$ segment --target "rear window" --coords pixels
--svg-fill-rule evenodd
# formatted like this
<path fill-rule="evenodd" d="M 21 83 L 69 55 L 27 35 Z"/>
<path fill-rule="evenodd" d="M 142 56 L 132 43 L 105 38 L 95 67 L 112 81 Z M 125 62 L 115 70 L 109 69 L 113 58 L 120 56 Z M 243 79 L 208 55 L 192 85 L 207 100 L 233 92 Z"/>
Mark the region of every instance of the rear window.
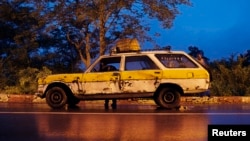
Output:
<path fill-rule="evenodd" d="M 130 57 L 126 57 L 125 62 L 125 70 L 152 70 L 159 69 L 151 59 L 147 56 L 128 56 Z"/>
<path fill-rule="evenodd" d="M 167 68 L 197 68 L 198 66 L 191 60 L 186 56 L 182 54 L 157 54 L 155 55 L 162 64 Z"/>

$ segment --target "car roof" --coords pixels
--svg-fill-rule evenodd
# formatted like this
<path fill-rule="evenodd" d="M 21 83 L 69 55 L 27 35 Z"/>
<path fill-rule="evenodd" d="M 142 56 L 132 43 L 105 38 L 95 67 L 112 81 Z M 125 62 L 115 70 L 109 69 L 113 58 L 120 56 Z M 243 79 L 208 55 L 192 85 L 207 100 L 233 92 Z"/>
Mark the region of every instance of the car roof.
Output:
<path fill-rule="evenodd" d="M 164 50 L 144 50 L 140 51 L 135 51 L 129 52 L 115 53 L 117 52 L 113 53 L 102 55 L 102 57 L 107 57 L 116 56 L 129 55 L 127 56 L 134 55 L 140 55 L 155 54 L 186 54 L 186 52 L 182 51 L 174 51 L 170 50 L 172 51 Z"/>

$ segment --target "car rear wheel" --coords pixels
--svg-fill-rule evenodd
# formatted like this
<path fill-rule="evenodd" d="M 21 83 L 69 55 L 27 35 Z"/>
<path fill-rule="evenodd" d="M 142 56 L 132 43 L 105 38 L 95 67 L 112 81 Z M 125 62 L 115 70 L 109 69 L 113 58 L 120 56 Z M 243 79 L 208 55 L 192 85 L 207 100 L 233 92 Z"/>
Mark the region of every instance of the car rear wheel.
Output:
<path fill-rule="evenodd" d="M 65 92 L 62 88 L 58 87 L 52 87 L 51 90 L 50 88 L 46 94 L 46 101 L 49 106 L 53 108 L 61 108 L 65 106 L 67 102 L 67 98 L 68 99 L 66 94 Z"/>
<path fill-rule="evenodd" d="M 181 97 L 179 92 L 177 90 L 170 88 L 163 88 L 158 92 L 160 93 L 157 93 L 154 99 L 156 104 L 158 104 L 160 107 L 168 109 L 172 109 L 174 108 L 178 109 L 180 106 Z"/>

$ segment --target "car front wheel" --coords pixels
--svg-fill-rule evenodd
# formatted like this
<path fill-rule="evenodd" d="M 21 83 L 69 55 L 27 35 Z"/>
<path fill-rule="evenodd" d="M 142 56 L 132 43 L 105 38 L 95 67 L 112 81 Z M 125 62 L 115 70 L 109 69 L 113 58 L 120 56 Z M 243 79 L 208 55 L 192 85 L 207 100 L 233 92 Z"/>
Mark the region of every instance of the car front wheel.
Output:
<path fill-rule="evenodd" d="M 49 106 L 56 109 L 57 108 L 61 108 L 65 106 L 67 102 L 67 96 L 65 92 L 62 88 L 58 87 L 52 87 L 51 90 L 50 88 L 46 94 L 46 101 Z"/>
<path fill-rule="evenodd" d="M 179 92 L 177 90 L 169 88 L 162 88 L 159 92 L 155 97 L 155 101 L 160 107 L 168 109 L 179 108 L 180 106 L 181 97 Z"/>

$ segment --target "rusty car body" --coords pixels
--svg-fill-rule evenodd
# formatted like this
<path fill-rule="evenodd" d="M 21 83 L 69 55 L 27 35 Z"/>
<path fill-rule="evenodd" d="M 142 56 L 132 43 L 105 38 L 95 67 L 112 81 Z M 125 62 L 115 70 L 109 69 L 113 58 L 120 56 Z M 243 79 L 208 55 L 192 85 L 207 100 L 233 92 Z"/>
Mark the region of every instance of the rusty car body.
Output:
<path fill-rule="evenodd" d="M 84 100 L 97 100 L 118 99 L 141 98 L 150 98 L 154 99 L 155 103 L 161 107 L 166 108 L 176 108 L 180 107 L 180 97 L 186 94 L 202 93 L 208 90 L 210 83 L 210 76 L 209 71 L 205 68 L 192 57 L 182 51 L 173 51 L 169 49 L 164 50 L 160 50 L 140 51 L 140 50 L 129 52 L 113 52 L 110 54 L 100 56 L 84 73 L 62 74 L 49 75 L 38 80 L 38 90 L 37 95 L 42 98 L 46 98 L 47 104 L 53 108 L 63 108 L 66 104 L 73 105 L 78 104 L 79 101 Z"/>

